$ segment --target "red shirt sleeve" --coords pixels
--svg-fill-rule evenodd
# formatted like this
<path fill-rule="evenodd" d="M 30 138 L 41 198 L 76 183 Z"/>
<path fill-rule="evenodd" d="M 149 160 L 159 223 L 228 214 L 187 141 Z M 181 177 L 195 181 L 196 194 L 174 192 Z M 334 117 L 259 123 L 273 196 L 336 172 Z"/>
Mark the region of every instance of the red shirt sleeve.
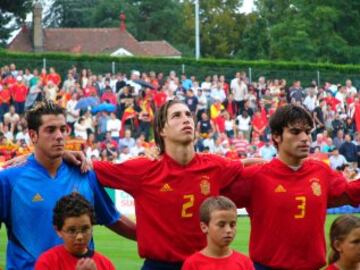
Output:
<path fill-rule="evenodd" d="M 328 197 L 329 203 L 333 199 L 341 196 L 345 194 L 348 196 L 351 201 L 352 205 L 359 205 L 360 203 L 360 179 L 355 180 L 351 182 L 348 182 L 348 181 L 341 173 L 328 168 L 329 172 L 329 176 L 327 177 L 329 180 L 329 184 Z"/>
<path fill-rule="evenodd" d="M 261 165 L 252 165 L 254 166 L 247 167 L 242 170 L 241 174 L 238 175 L 238 176 L 233 183 L 232 183 L 221 192 L 224 196 L 228 197 L 232 200 L 234 201 L 238 208 L 248 207 L 251 199 L 252 185 L 252 177 L 254 173 L 261 169 Z"/>
<path fill-rule="evenodd" d="M 353 203 L 355 205 L 360 205 L 360 179 L 359 179 L 352 181 L 348 183 L 348 186 L 347 193 L 350 199 Z"/>
<path fill-rule="evenodd" d="M 132 159 L 122 163 L 116 164 L 108 162 L 104 162 L 100 161 L 94 162 L 94 169 L 97 177 L 100 183 L 104 186 L 113 188 L 117 189 L 121 189 L 127 192 L 133 196 L 141 186 L 143 178 L 149 170 L 149 166 L 154 163 L 154 162 L 146 158 L 142 157 L 140 158 Z"/>

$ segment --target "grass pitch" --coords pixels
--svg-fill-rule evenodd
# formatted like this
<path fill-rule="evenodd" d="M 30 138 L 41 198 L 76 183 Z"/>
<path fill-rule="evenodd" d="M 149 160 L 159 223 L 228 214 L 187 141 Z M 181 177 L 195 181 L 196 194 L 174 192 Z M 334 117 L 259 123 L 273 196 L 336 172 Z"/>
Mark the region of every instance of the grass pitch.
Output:
<path fill-rule="evenodd" d="M 137 253 L 137 246 L 136 242 L 125 239 L 121 237 L 104 227 L 96 226 L 94 229 L 94 235 L 96 246 L 96 250 L 108 257 L 113 262 L 117 269 L 133 270 L 137 270 L 141 268 L 142 262 Z M 248 241 L 250 229 L 248 217 L 238 217 L 238 229 L 236 238 L 232 245 L 233 248 L 243 253 L 248 254 Z M 4 225 L 0 230 L 0 269 L 4 269 L 6 249 L 6 231 Z M 328 231 L 332 222 L 338 215 L 328 215 L 326 222 L 326 232 L 328 235 Z M 157 245 L 155 241 L 153 245 Z"/>

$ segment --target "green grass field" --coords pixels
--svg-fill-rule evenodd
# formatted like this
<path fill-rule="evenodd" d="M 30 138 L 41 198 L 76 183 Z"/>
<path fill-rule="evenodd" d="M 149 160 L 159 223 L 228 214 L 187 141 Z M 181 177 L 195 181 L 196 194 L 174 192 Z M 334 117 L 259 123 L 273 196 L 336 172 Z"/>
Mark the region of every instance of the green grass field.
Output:
<path fill-rule="evenodd" d="M 94 230 L 94 234 L 97 252 L 98 251 L 110 258 L 115 265 L 117 269 L 131 270 L 140 269 L 142 261 L 137 254 L 137 247 L 136 243 L 118 236 L 114 233 L 104 227 L 97 226 Z M 249 219 L 246 217 L 239 217 L 238 222 L 238 229 L 236 238 L 232 246 L 234 249 L 247 254 L 249 231 Z M 5 262 L 6 231 L 3 226 L 0 232 L 0 269 L 4 268 Z M 331 223 L 336 217 L 336 215 L 328 215 L 326 223 L 326 232 L 328 232 Z M 157 245 L 155 241 L 153 245 Z"/>

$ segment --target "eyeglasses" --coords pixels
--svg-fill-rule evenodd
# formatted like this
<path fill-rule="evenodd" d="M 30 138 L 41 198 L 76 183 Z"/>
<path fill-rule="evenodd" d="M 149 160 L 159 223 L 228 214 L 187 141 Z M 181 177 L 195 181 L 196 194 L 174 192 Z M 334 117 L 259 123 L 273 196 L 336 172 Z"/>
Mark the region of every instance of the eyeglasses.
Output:
<path fill-rule="evenodd" d="M 66 230 L 63 230 L 63 232 L 67 234 L 71 237 L 74 238 L 80 233 L 84 236 L 88 236 L 92 234 L 92 227 L 85 226 L 81 228 L 70 228 Z"/>

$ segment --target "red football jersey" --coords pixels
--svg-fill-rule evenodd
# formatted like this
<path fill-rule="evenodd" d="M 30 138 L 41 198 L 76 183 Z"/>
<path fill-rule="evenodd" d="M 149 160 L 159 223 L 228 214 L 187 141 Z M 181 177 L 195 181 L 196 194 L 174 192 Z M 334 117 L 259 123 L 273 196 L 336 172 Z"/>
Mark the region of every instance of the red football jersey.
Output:
<path fill-rule="evenodd" d="M 74 270 L 78 261 L 81 259 L 72 255 L 65 249 L 63 245 L 61 245 L 50 249 L 41 255 L 37 261 L 35 265 L 35 270 Z M 115 268 L 111 261 L 104 256 L 96 252 L 95 251 L 91 258 L 95 261 L 98 270 L 115 270 Z"/>
<path fill-rule="evenodd" d="M 251 259 L 255 262 L 277 269 L 307 270 L 318 269 L 325 265 L 325 249 L 324 226 L 328 202 L 345 193 L 349 195 L 353 201 L 358 203 L 360 199 L 358 192 L 351 192 L 359 187 L 360 181 L 354 181 L 350 185 L 342 175 L 332 170 L 323 162 L 309 159 L 304 161 L 301 167 L 295 171 L 286 165 L 277 158 L 266 164 L 248 167 L 243 170 L 242 181 L 236 181 L 225 195 L 233 199 L 239 207 L 246 206 L 251 222 L 251 230 L 249 251 Z"/>
<path fill-rule="evenodd" d="M 240 253 L 233 251 L 231 255 L 227 257 L 223 258 L 218 258 L 210 257 L 203 255 L 200 251 L 194 254 L 185 260 L 182 270 L 220 270 L 218 269 L 225 270 L 255 270 L 252 261 L 246 256 Z"/>
<path fill-rule="evenodd" d="M 126 191 L 134 197 L 137 223 L 137 238 L 139 253 L 141 257 L 157 260 L 171 262 L 183 261 L 188 256 L 205 247 L 206 239 L 199 226 L 199 205 L 209 196 L 218 195 L 220 190 L 231 183 L 241 173 L 243 166 L 240 161 L 235 161 L 211 154 L 196 154 L 192 161 L 186 165 L 180 165 L 166 154 L 161 156 L 159 160 L 153 160 L 143 157 L 134 159 L 118 164 L 114 164 L 107 162 L 94 162 L 94 168 L 97 176 L 102 185 Z"/>
<path fill-rule="evenodd" d="M 333 264 L 332 264 L 326 267 L 324 270 L 340 270 L 340 267 L 339 269 L 335 263 Z"/>

